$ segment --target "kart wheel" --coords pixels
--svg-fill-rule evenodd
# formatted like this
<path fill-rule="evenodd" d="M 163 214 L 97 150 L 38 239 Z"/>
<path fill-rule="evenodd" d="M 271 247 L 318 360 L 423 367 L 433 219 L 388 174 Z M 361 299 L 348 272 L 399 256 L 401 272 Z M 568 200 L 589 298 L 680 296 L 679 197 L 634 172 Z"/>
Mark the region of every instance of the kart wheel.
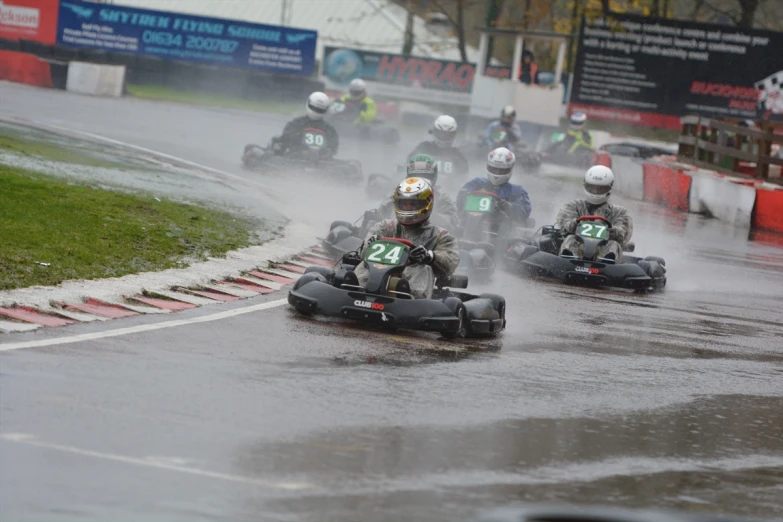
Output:
<path fill-rule="evenodd" d="M 294 284 L 293 288 L 294 292 L 306 284 L 315 281 L 321 281 L 328 284 L 326 277 L 321 273 L 317 271 L 313 271 L 308 273 L 303 274 Z M 315 267 L 309 267 L 312 268 L 317 268 Z"/>
<path fill-rule="evenodd" d="M 662 266 L 666 267 L 666 263 L 664 259 L 660 257 L 656 256 L 648 256 L 643 259 L 646 261 L 653 261 L 658 263 Z"/>
<path fill-rule="evenodd" d="M 343 226 L 348 228 L 349 229 L 353 229 L 354 227 L 352 223 L 345 221 L 340 220 L 336 220 L 331 223 L 329 229 L 330 231 L 334 229 L 339 226 Z"/>
<path fill-rule="evenodd" d="M 455 331 L 445 331 L 440 334 L 445 338 L 449 339 L 460 338 L 464 338 L 467 336 L 468 322 L 466 309 L 462 301 L 454 297 L 449 297 L 443 302 L 460 320 L 459 328 Z"/>
<path fill-rule="evenodd" d="M 491 302 L 493 307 L 498 313 L 500 319 L 505 319 L 505 314 L 506 302 L 504 297 L 497 294 L 488 293 L 484 293 L 479 296 L 479 298 L 487 299 Z"/>

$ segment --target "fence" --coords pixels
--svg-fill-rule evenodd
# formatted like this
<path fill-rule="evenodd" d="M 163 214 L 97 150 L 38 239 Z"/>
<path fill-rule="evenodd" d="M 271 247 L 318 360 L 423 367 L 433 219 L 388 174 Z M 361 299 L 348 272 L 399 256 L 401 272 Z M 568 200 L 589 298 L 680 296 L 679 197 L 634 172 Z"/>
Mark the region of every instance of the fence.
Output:
<path fill-rule="evenodd" d="M 755 122 L 758 128 L 754 128 L 716 119 L 697 116 L 686 116 L 681 119 L 682 131 L 679 141 L 678 160 L 682 162 L 728 174 L 747 174 L 759 179 L 769 180 L 772 176 L 780 180 L 780 175 L 770 176 L 770 165 L 783 166 L 783 156 L 773 157 L 771 151 L 773 144 L 783 145 L 783 134 L 775 134 L 776 129 L 783 130 L 783 123 L 776 123 L 767 121 Z"/>

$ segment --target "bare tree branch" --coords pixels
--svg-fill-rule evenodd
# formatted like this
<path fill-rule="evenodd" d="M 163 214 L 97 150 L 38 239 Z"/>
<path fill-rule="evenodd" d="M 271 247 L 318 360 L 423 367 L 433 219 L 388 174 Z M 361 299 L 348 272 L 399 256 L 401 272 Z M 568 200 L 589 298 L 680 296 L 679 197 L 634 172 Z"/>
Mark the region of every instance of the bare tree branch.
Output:
<path fill-rule="evenodd" d="M 715 13 L 728 17 L 735 25 L 739 25 L 739 19 L 737 18 L 735 13 L 727 11 L 721 8 L 717 7 L 710 2 L 706 0 L 702 0 L 703 5 Z"/>
<path fill-rule="evenodd" d="M 448 11 L 439 0 L 431 0 L 431 2 L 441 13 L 445 15 L 447 19 L 452 25 L 457 33 L 458 47 L 461 59 L 464 62 L 468 62 L 467 58 L 465 38 L 464 17 L 464 0 L 456 0 L 457 18 L 455 19 Z"/>

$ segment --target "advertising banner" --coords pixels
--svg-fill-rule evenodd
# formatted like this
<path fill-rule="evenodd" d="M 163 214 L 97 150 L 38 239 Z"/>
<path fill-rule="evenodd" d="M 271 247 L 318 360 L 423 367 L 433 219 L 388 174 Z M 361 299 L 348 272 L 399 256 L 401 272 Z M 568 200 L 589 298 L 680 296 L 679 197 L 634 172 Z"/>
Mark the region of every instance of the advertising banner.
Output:
<path fill-rule="evenodd" d="M 58 7 L 58 0 L 0 0 L 0 38 L 12 40 L 17 40 L 21 39 L 37 41 L 46 44 L 55 44 Z"/>
<path fill-rule="evenodd" d="M 783 99 L 781 95 L 783 76 L 783 33 L 635 16 L 624 16 L 619 19 L 605 19 L 583 20 L 571 99 L 571 110 L 583 110 L 592 118 L 679 129 L 679 117 L 686 115 L 697 115 L 735 119 L 783 119 Z"/>
<path fill-rule="evenodd" d="M 314 67 L 317 31 L 241 22 L 222 19 L 72 0 L 61 0 L 56 42 L 70 46 L 97 48 L 109 51 L 149 55 L 168 59 L 256 69 L 280 73 L 310 75 Z"/>
<path fill-rule="evenodd" d="M 371 96 L 379 95 L 411 100 L 469 106 L 473 79 L 476 69 L 474 64 L 428 58 L 406 57 L 396 54 L 371 52 L 354 49 L 325 46 L 322 73 L 327 86 L 336 90 L 345 90 L 349 82 L 355 78 L 361 78 L 368 82 Z"/>

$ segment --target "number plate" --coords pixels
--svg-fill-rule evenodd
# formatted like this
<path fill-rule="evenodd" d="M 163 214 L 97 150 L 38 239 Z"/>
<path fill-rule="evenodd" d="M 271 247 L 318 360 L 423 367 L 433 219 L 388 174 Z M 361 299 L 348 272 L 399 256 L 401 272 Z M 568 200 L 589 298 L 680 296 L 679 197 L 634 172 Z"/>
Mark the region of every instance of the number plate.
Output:
<path fill-rule="evenodd" d="M 584 237 L 596 239 L 608 239 L 608 225 L 598 222 L 581 222 L 578 226 L 577 235 Z"/>
<path fill-rule="evenodd" d="M 496 131 L 492 132 L 491 137 L 492 141 L 496 143 L 500 143 L 505 141 L 508 135 L 506 131 Z"/>
<path fill-rule="evenodd" d="M 303 137 L 303 144 L 308 147 L 315 150 L 320 149 L 325 146 L 325 137 L 323 133 L 310 130 L 305 130 Z"/>
<path fill-rule="evenodd" d="M 491 212 L 493 205 L 493 199 L 491 196 L 481 195 L 469 195 L 466 197 L 465 210 L 469 212 Z"/>
<path fill-rule="evenodd" d="M 453 170 L 453 162 L 449 160 L 445 159 L 437 159 L 436 162 L 438 169 L 438 174 L 448 174 L 446 175 L 452 174 Z"/>
<path fill-rule="evenodd" d="M 370 244 L 365 254 L 365 261 L 375 264 L 389 265 L 394 266 L 399 265 L 402 259 L 405 246 L 396 242 L 376 241 Z"/>

